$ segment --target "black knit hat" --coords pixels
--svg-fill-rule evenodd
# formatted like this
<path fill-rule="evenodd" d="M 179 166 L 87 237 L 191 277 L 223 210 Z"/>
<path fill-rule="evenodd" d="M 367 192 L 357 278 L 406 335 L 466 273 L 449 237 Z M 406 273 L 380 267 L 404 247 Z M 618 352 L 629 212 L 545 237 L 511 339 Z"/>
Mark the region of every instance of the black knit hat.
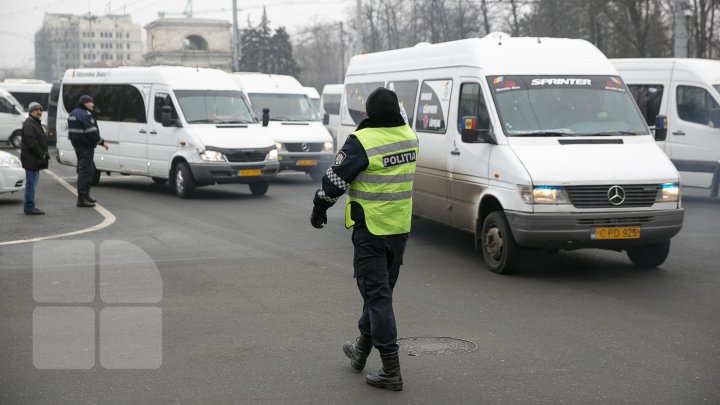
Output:
<path fill-rule="evenodd" d="M 400 114 L 400 108 L 398 98 L 394 91 L 381 87 L 376 89 L 369 95 L 365 105 L 367 116 L 371 118 L 381 116 Z"/>

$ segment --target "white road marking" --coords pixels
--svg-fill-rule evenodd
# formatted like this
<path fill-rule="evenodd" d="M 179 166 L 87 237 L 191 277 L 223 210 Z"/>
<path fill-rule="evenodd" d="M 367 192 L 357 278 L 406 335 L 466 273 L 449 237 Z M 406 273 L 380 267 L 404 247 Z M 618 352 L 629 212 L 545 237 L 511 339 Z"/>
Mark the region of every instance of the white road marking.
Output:
<path fill-rule="evenodd" d="M 71 232 L 60 234 L 27 239 L 3 242 L 0 242 L 0 246 L 11 245 L 25 243 L 30 243 L 38 241 L 53 239 L 82 234 L 92 232 L 103 229 L 111 225 L 116 221 L 116 217 L 109 211 L 97 203 L 94 209 L 104 217 L 103 221 L 95 226 Z M 50 169 L 45 169 L 44 172 L 51 176 L 74 195 L 77 196 L 77 190 L 65 180 L 54 173 Z"/>

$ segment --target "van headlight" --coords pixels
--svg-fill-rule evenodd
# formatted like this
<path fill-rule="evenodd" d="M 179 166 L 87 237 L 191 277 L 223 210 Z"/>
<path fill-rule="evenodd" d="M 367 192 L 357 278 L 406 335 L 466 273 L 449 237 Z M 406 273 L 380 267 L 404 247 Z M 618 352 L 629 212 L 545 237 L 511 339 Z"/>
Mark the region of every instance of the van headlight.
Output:
<path fill-rule="evenodd" d="M 278 160 L 278 154 L 277 149 L 273 149 L 269 151 L 265 160 L 274 161 Z"/>
<path fill-rule="evenodd" d="M 199 154 L 201 158 L 202 159 L 206 161 L 217 162 L 225 162 L 226 160 L 224 154 L 221 153 L 216 151 L 210 150 L 200 150 Z"/>
<path fill-rule="evenodd" d="M 333 152 L 333 143 L 331 142 L 325 142 L 323 146 L 323 152 Z"/>
<path fill-rule="evenodd" d="M 680 190 L 679 183 L 666 183 L 661 185 L 661 186 L 656 199 L 656 202 L 678 202 L 680 198 Z"/>
<path fill-rule="evenodd" d="M 21 163 L 17 158 L 13 157 L 9 157 L 7 158 L 0 158 L 0 167 L 21 167 Z"/>
<path fill-rule="evenodd" d="M 556 186 L 536 186 L 518 185 L 518 189 L 520 193 L 522 201 L 527 204 L 549 204 L 553 205 L 566 204 L 570 204 L 569 197 L 567 191 L 564 187 Z"/>

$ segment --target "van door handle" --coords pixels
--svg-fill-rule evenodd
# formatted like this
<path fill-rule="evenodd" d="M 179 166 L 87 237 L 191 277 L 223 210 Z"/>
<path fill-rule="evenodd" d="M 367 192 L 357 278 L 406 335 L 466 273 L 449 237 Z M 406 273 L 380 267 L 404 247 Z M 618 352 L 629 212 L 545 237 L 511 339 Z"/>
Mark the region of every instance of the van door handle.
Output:
<path fill-rule="evenodd" d="M 154 135 L 158 134 L 157 133 L 157 131 L 153 130 L 154 131 L 150 131 L 149 134 Z"/>
<path fill-rule="evenodd" d="M 142 134 L 143 134 L 147 133 L 145 129 L 142 129 L 138 132 Z"/>
<path fill-rule="evenodd" d="M 680 136 L 684 136 L 686 135 L 684 131 L 680 130 L 672 133 L 674 135 Z"/>
<path fill-rule="evenodd" d="M 453 155 L 460 155 L 460 150 L 456 148 L 457 149 L 455 149 L 449 152 Z"/>

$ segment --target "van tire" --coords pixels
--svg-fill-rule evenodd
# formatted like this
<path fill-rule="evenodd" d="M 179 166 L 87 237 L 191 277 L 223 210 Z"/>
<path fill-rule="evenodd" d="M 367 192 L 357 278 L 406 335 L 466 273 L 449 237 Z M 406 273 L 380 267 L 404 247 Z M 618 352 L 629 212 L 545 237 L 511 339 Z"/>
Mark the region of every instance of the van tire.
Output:
<path fill-rule="evenodd" d="M 257 182 L 249 183 L 248 185 L 252 194 L 258 196 L 260 196 L 265 195 L 269 187 L 269 182 L 265 181 L 261 181 L 263 182 Z"/>
<path fill-rule="evenodd" d="M 632 263 L 637 267 L 650 269 L 658 267 L 664 263 L 669 253 L 670 247 L 670 240 L 664 241 L 648 245 L 635 247 L 627 250 L 627 254 Z"/>
<path fill-rule="evenodd" d="M 184 199 L 188 199 L 192 197 L 196 187 L 196 184 L 189 166 L 184 162 L 179 162 L 174 171 L 174 176 L 173 183 L 177 196 Z"/>
<path fill-rule="evenodd" d="M 91 186 L 98 186 L 100 182 L 101 172 L 96 168 L 94 164 L 93 165 L 93 170 L 90 182 Z"/>
<path fill-rule="evenodd" d="M 480 235 L 481 247 L 484 260 L 490 270 L 495 273 L 502 274 L 508 274 L 514 272 L 519 266 L 523 250 L 520 246 L 517 245 L 512 235 L 507 219 L 502 211 L 494 211 L 488 215 L 484 220 Z"/>
<path fill-rule="evenodd" d="M 22 132 L 18 130 L 14 132 L 13 133 L 9 139 L 9 142 L 12 147 L 17 149 L 21 148 L 22 136 Z"/>

